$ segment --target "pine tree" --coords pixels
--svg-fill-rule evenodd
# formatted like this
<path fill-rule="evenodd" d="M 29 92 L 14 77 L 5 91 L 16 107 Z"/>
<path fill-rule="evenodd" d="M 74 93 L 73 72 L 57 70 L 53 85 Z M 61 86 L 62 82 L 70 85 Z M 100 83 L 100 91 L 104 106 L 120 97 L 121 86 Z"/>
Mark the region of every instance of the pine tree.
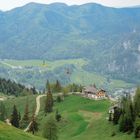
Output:
<path fill-rule="evenodd" d="M 43 132 L 43 136 L 49 140 L 58 140 L 58 136 L 57 135 L 58 131 L 56 123 L 54 119 L 50 118 L 49 118 L 46 123 L 43 130 L 45 130 Z"/>
<path fill-rule="evenodd" d="M 120 118 L 119 124 L 119 128 L 120 132 L 124 132 L 125 128 L 125 115 L 123 113 Z"/>
<path fill-rule="evenodd" d="M 29 120 L 29 107 L 28 102 L 27 100 L 24 112 L 24 115 L 22 119 L 23 120 L 28 122 Z"/>
<path fill-rule="evenodd" d="M 19 111 L 18 118 L 19 116 L 19 122 L 21 119 L 21 115 Z"/>
<path fill-rule="evenodd" d="M 62 88 L 60 83 L 57 79 L 55 86 L 55 92 L 59 93 L 60 91 L 61 93 Z"/>
<path fill-rule="evenodd" d="M 133 114 L 131 103 L 131 99 L 130 95 L 128 95 L 122 99 L 122 113 L 119 125 L 120 131 L 125 132 L 132 132 L 134 127 Z"/>
<path fill-rule="evenodd" d="M 29 107 L 28 102 L 27 100 L 24 112 L 24 115 L 21 121 L 20 122 L 20 128 L 24 128 L 28 125 L 29 121 Z"/>
<path fill-rule="evenodd" d="M 49 113 L 53 111 L 53 97 L 51 91 L 48 89 L 47 95 L 45 103 L 45 113 Z"/>
<path fill-rule="evenodd" d="M 136 91 L 136 93 L 134 97 L 134 107 L 135 113 L 135 117 L 139 115 L 140 113 L 140 87 L 138 87 Z"/>
<path fill-rule="evenodd" d="M 46 85 L 46 90 L 49 92 L 51 92 L 51 87 L 48 79 Z"/>
<path fill-rule="evenodd" d="M 0 102 L 0 120 L 3 121 L 5 120 L 6 116 L 6 111 L 5 106 L 3 102 Z"/>
<path fill-rule="evenodd" d="M 136 138 L 140 138 L 140 117 L 139 115 L 136 119 L 135 124 L 135 136 Z"/>
<path fill-rule="evenodd" d="M 57 109 L 56 111 L 55 118 L 58 123 L 61 119 L 61 116 L 59 112 L 58 111 Z"/>
<path fill-rule="evenodd" d="M 121 112 L 120 108 L 116 107 L 114 109 L 113 119 L 113 123 L 116 124 L 118 124 L 118 122 L 120 118 Z"/>
<path fill-rule="evenodd" d="M 29 128 L 29 132 L 33 132 L 31 133 L 33 134 L 38 131 L 38 124 L 35 117 L 34 112 L 33 114 L 30 127 Z"/>
<path fill-rule="evenodd" d="M 11 121 L 10 121 L 12 125 L 18 128 L 19 126 L 19 117 L 18 112 L 15 104 L 13 107 L 13 111 L 11 117 Z"/>
<path fill-rule="evenodd" d="M 59 104 L 62 100 L 61 95 L 58 95 L 56 101 L 57 99 L 57 101 Z"/>

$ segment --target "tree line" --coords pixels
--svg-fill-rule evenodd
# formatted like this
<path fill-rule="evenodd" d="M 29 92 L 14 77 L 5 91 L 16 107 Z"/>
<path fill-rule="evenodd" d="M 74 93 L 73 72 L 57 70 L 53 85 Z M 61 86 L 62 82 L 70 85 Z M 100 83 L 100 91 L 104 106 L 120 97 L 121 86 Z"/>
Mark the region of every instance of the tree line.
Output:
<path fill-rule="evenodd" d="M 33 94 L 37 94 L 37 92 L 35 88 L 36 87 L 28 88 L 23 85 L 10 80 L 5 80 L 7 79 L 0 78 L 0 92 L 7 95 L 11 95 L 18 96 L 23 95 L 21 96 L 26 95 Z"/>
<path fill-rule="evenodd" d="M 83 87 L 84 86 L 80 85 L 74 83 L 70 84 L 63 86 L 65 85 L 61 85 L 60 81 L 58 80 L 57 79 L 55 83 L 50 83 L 48 79 L 46 83 L 46 89 L 45 87 L 44 91 L 48 90 L 49 87 L 52 93 L 64 93 L 65 94 L 71 92 L 82 92 Z"/>
<path fill-rule="evenodd" d="M 126 93 L 122 98 L 120 103 L 119 103 L 118 107 L 115 107 L 114 110 L 113 116 L 112 118 L 110 113 L 109 115 L 109 121 L 112 121 L 114 125 L 118 125 L 119 127 L 119 131 L 125 133 L 130 133 L 134 132 L 136 138 L 140 138 L 140 87 L 137 88 L 137 89 L 134 97 L 130 96 L 130 94 Z"/>

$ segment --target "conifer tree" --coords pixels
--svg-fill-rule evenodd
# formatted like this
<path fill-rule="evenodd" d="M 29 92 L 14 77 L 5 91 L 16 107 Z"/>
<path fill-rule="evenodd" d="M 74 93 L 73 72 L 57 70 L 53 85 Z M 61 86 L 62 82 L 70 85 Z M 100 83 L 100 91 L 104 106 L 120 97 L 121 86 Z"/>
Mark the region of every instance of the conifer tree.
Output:
<path fill-rule="evenodd" d="M 0 102 L 0 120 L 3 121 L 5 120 L 6 116 L 6 111 L 5 106 L 3 102 Z"/>
<path fill-rule="evenodd" d="M 58 95 L 56 99 L 59 104 L 62 100 L 62 99 L 61 95 Z"/>
<path fill-rule="evenodd" d="M 58 140 L 58 134 L 57 136 L 58 131 L 57 127 L 56 122 L 54 119 L 50 118 L 49 118 L 46 123 L 43 130 L 43 136 L 49 140 Z"/>
<path fill-rule="evenodd" d="M 18 112 L 15 104 L 13 107 L 13 111 L 11 117 L 11 121 L 10 121 L 12 125 L 18 128 L 19 126 L 19 117 Z"/>
<path fill-rule="evenodd" d="M 140 113 L 140 87 L 138 87 L 136 91 L 136 93 L 134 97 L 134 107 L 135 113 L 135 117 L 139 115 Z"/>
<path fill-rule="evenodd" d="M 29 107 L 28 102 L 27 100 L 24 112 L 24 115 L 22 119 L 23 120 L 28 122 L 29 120 Z"/>
<path fill-rule="evenodd" d="M 136 119 L 135 124 L 135 136 L 136 138 L 140 138 L 140 117 L 139 115 Z"/>
<path fill-rule="evenodd" d="M 60 93 L 62 88 L 60 83 L 57 79 L 55 87 L 55 92 L 59 93 L 59 91 Z"/>
<path fill-rule="evenodd" d="M 114 109 L 113 119 L 113 123 L 116 124 L 118 124 L 118 122 L 120 118 L 121 112 L 120 108 L 116 107 Z"/>
<path fill-rule="evenodd" d="M 48 88 L 47 97 L 46 96 L 45 107 L 45 113 L 49 113 L 53 111 L 53 98 L 52 94 L 50 90 L 50 88 Z"/>
<path fill-rule="evenodd" d="M 33 134 L 38 131 L 38 124 L 35 117 L 34 112 L 33 114 L 30 127 L 29 126 L 29 131 L 33 133 L 31 134 Z"/>
<path fill-rule="evenodd" d="M 58 108 L 56 111 L 55 117 L 57 122 L 59 122 L 61 120 L 61 116 L 59 112 L 58 113 Z"/>
<path fill-rule="evenodd" d="M 132 132 L 134 127 L 133 114 L 131 107 L 132 107 L 131 104 L 131 99 L 130 95 L 128 95 L 122 99 L 122 113 L 119 125 L 120 125 L 119 128 L 120 126 L 120 131 L 125 132 Z"/>
<path fill-rule="evenodd" d="M 27 100 L 24 112 L 24 115 L 21 121 L 20 122 L 20 127 L 23 128 L 24 128 L 28 125 L 29 121 L 29 107 L 28 102 Z"/>
<path fill-rule="evenodd" d="M 51 87 L 49 81 L 50 80 L 47 80 L 46 87 L 46 91 L 51 92 Z"/>

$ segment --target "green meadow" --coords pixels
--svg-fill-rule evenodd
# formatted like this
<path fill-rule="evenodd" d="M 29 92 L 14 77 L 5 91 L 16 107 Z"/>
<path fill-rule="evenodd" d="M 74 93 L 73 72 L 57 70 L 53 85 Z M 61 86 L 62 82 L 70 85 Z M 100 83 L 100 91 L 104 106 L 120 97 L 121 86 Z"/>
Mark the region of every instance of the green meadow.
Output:
<path fill-rule="evenodd" d="M 71 95 L 67 97 L 66 96 L 64 101 L 59 103 L 55 103 L 53 108 L 54 112 L 46 116 L 44 113 L 44 104 L 45 98 L 41 98 L 41 107 L 37 120 L 39 124 L 39 132 L 35 134 L 41 137 L 42 137 L 42 132 L 44 125 L 46 121 L 49 116 L 54 117 L 55 117 L 55 112 L 58 108 L 58 110 L 62 117 L 61 121 L 57 123 L 59 131 L 58 133 L 59 139 L 60 140 L 89 140 L 102 140 L 100 139 L 109 140 L 133 140 L 134 138 L 133 134 L 129 135 L 128 134 L 120 133 L 117 126 L 114 126 L 110 123 L 109 123 L 107 119 L 108 115 L 108 110 L 111 104 L 110 101 L 106 100 L 97 101 L 91 100 L 74 95 Z M 9 106 L 13 106 L 13 104 L 16 104 L 18 109 L 20 110 L 22 115 L 23 115 L 24 109 L 25 103 L 26 105 L 27 98 L 23 97 L 19 97 L 14 99 L 10 99 L 5 102 L 6 107 L 9 108 Z M 28 99 L 29 100 L 29 104 L 30 112 L 32 112 L 32 108 L 36 107 L 35 102 L 35 96 L 29 96 Z M 116 135 L 112 137 L 112 133 L 114 133 L 114 131 Z"/>
<path fill-rule="evenodd" d="M 15 128 L 11 126 L 9 126 L 6 124 L 2 122 L 0 122 L 0 140 L 46 140 L 42 138 L 37 136 L 33 136 L 32 134 L 26 133 L 21 130 Z"/>

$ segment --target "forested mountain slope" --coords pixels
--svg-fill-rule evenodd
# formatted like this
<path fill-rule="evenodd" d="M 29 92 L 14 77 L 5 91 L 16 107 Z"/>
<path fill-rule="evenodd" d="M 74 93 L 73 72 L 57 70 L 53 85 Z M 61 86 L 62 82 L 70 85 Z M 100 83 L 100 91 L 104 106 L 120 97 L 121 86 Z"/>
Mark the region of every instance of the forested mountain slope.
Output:
<path fill-rule="evenodd" d="M 90 60 L 90 63 L 85 67 L 89 71 L 97 71 L 102 74 L 108 75 L 111 77 L 124 80 L 135 83 L 139 83 L 140 75 L 140 40 L 139 42 L 140 34 L 140 7 L 124 8 L 119 9 L 106 7 L 96 4 L 91 3 L 78 6 L 68 6 L 64 4 L 60 3 L 56 3 L 48 5 L 44 5 L 33 3 L 28 4 L 28 5 L 5 12 L 0 12 L 0 59 L 49 59 L 51 60 L 62 59 L 85 58 Z"/>

